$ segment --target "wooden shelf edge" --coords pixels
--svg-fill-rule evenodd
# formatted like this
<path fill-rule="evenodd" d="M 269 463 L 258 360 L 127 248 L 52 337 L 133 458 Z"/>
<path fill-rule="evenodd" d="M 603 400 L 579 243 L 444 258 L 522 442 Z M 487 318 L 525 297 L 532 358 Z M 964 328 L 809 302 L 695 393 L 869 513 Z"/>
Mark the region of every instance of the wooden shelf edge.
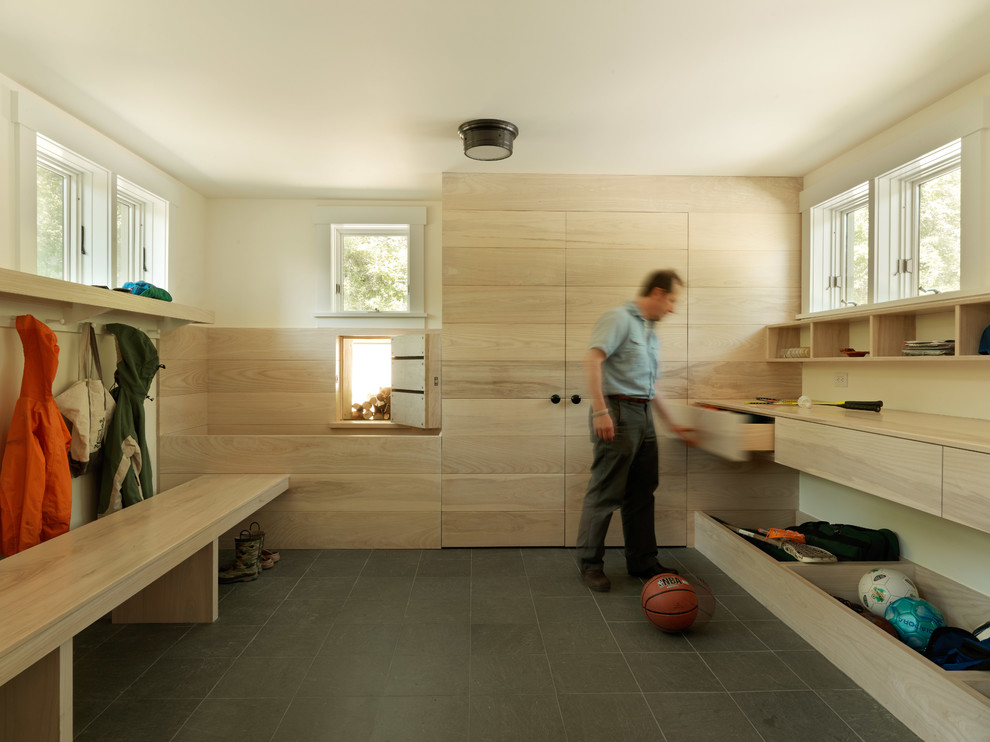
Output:
<path fill-rule="evenodd" d="M 214 322 L 214 315 L 212 311 L 186 305 L 154 299 L 17 271 L 0 268 L 0 299 L 44 304 L 61 308 L 63 312 L 63 321 L 69 323 L 81 321 L 110 312 L 119 312 L 169 320 L 209 324 Z"/>

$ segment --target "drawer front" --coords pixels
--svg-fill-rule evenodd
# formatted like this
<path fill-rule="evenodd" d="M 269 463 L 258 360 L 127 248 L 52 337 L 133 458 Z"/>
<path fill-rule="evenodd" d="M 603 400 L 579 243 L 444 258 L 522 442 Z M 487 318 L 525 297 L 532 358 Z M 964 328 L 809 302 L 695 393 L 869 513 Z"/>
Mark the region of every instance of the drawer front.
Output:
<path fill-rule="evenodd" d="M 776 423 L 775 446 L 775 462 L 926 512 L 941 515 L 942 446 L 796 420 L 778 419 Z"/>
<path fill-rule="evenodd" d="M 943 472 L 943 517 L 983 531 L 990 532 L 990 495 L 988 495 L 988 482 L 990 482 L 990 455 L 946 447 L 944 451 Z"/>
<path fill-rule="evenodd" d="M 744 461 L 749 459 L 749 451 L 774 451 L 774 423 L 751 424 L 749 415 L 730 411 L 695 407 L 691 426 L 695 428 L 698 448 L 731 461 Z"/>

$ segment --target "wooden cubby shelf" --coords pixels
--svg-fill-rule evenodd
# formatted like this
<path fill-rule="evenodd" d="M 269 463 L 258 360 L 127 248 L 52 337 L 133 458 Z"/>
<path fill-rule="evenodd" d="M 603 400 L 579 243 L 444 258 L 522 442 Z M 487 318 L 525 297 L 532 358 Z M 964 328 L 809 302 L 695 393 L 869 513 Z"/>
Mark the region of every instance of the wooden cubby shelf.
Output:
<path fill-rule="evenodd" d="M 881 304 L 826 313 L 766 327 L 767 361 L 787 363 L 798 363 L 842 360 L 859 363 L 887 362 L 892 361 L 918 363 L 989 362 L 990 355 L 980 355 L 978 351 L 981 335 L 990 324 L 990 293 L 947 299 L 935 299 L 907 304 L 897 303 Z M 955 356 L 905 356 L 902 351 L 904 342 L 915 340 L 942 341 L 955 340 Z M 851 357 L 841 353 L 842 348 L 851 348 L 869 353 L 861 357 Z M 806 349 L 803 357 L 791 357 L 787 351 L 800 348 Z"/>

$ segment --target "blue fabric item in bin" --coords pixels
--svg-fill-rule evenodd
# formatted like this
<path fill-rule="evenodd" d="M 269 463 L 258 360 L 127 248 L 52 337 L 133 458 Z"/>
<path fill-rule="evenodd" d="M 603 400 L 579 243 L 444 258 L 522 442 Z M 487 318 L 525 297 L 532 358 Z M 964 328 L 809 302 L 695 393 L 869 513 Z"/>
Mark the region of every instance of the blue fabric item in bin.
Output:
<path fill-rule="evenodd" d="M 978 353 L 982 355 L 990 355 L 990 325 L 982 333 L 978 349 Z"/>

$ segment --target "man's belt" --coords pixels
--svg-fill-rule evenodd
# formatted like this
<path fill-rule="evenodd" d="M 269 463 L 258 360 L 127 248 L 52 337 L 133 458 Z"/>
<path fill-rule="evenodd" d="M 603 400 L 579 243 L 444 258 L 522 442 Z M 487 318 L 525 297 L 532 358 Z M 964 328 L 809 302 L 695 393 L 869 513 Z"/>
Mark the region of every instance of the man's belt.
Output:
<path fill-rule="evenodd" d="M 609 398 L 640 403 L 649 403 L 651 399 L 647 398 L 635 397 L 623 395 L 608 395 Z"/>

